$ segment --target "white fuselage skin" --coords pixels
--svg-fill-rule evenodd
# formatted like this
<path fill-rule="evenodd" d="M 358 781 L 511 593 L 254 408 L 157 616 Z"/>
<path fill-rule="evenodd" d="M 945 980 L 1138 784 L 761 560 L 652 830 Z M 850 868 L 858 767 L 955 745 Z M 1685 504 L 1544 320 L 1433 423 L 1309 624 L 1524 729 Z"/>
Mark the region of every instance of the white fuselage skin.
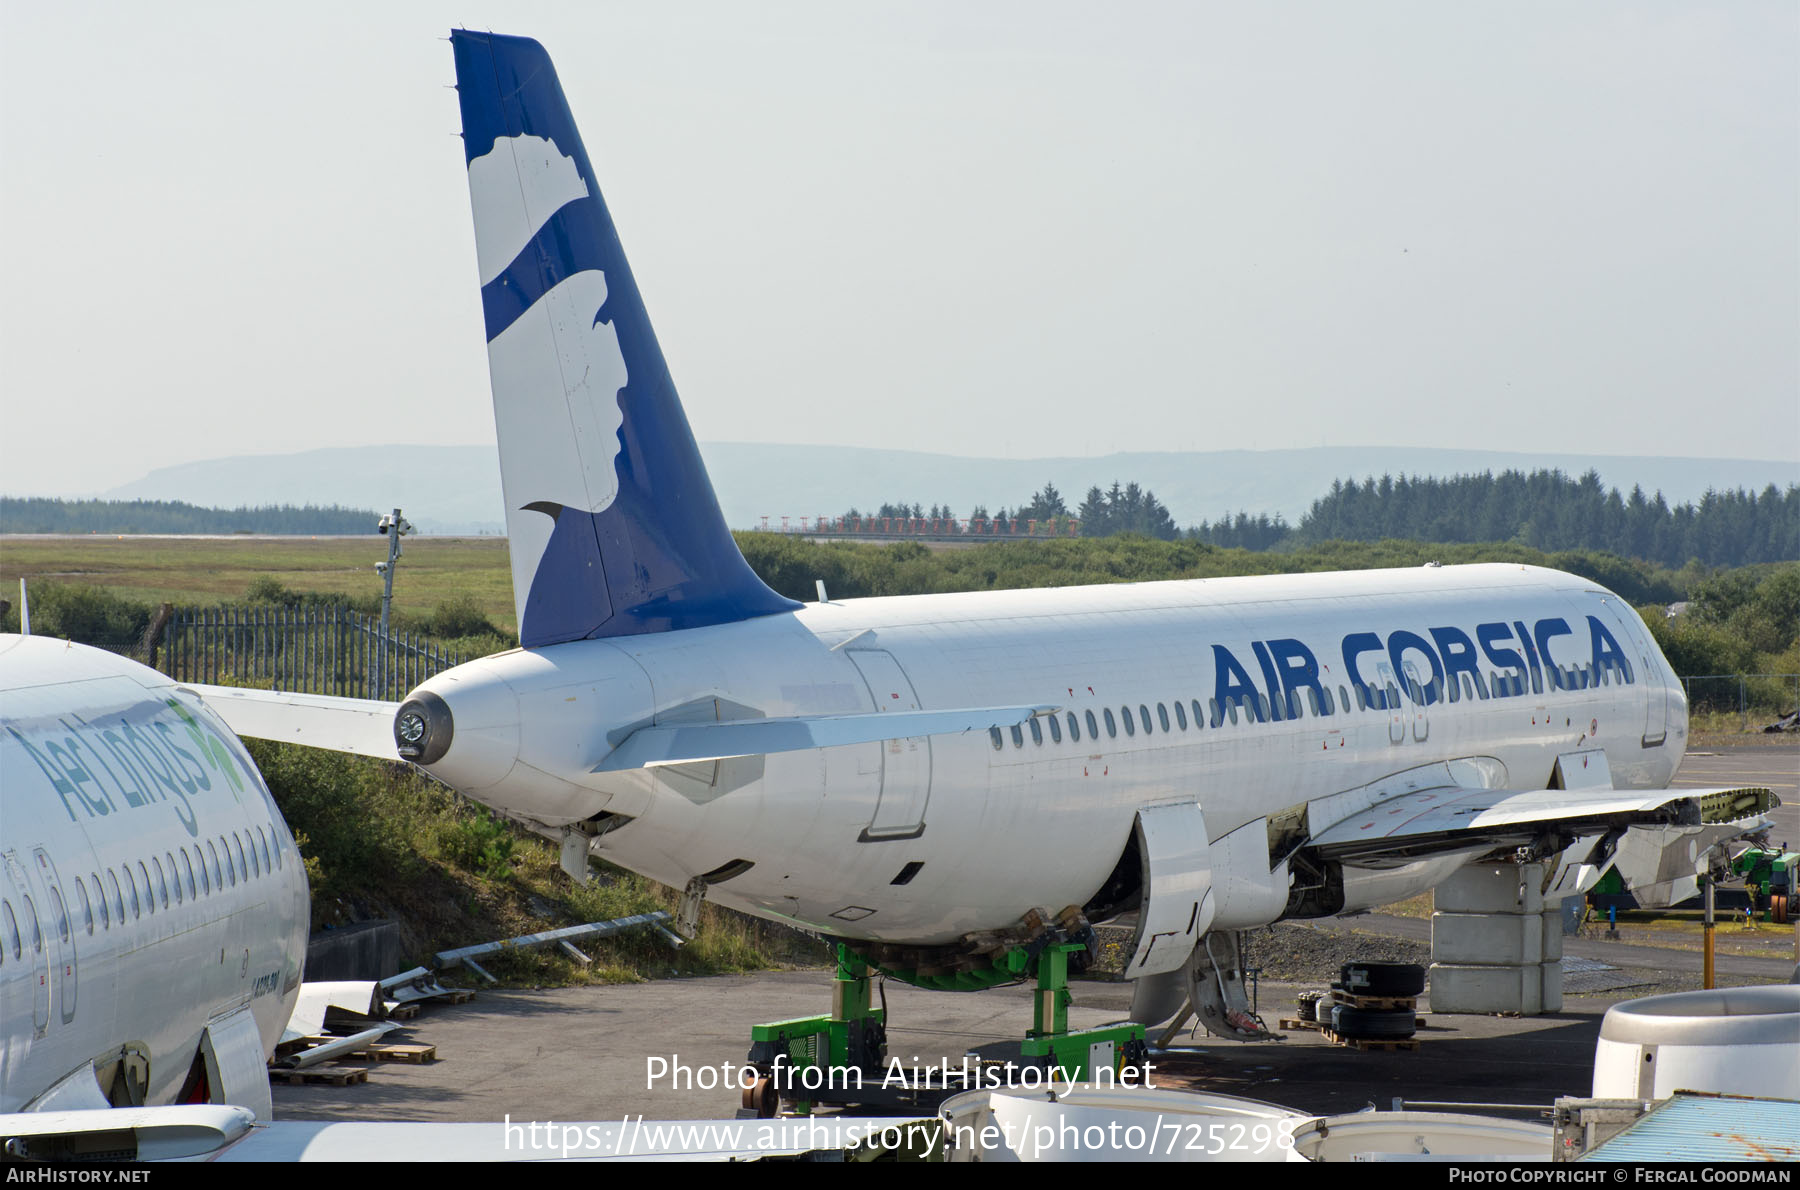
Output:
<path fill-rule="evenodd" d="M 47 637 L 0 636 L 0 1008 L 5 1048 L 0 1055 L 0 1113 L 24 1111 L 56 1084 L 129 1051 L 149 1068 L 144 1103 L 171 1104 L 184 1088 L 208 1023 L 248 1007 L 268 1053 L 272 1052 L 298 995 L 309 920 L 307 880 L 295 844 L 260 775 L 237 738 L 202 702 L 159 673 L 102 651 Z"/>
<path fill-rule="evenodd" d="M 1215 854 L 1215 886 L 1231 867 L 1253 881 L 1270 879 L 1263 819 L 1312 801 L 1316 833 L 1324 797 L 1430 764 L 1471 757 L 1489 787 L 1543 789 L 1560 754 L 1604 748 L 1616 787 L 1664 788 L 1684 757 L 1687 716 L 1681 687 L 1631 607 L 1590 581 L 1542 568 L 1492 565 L 853 600 L 710 628 L 565 644 L 497 655 L 439 674 L 420 687 L 444 698 L 456 721 L 451 750 L 428 771 L 473 798 L 551 829 L 605 812 L 631 818 L 599 839 L 596 853 L 675 888 L 743 859 L 755 866 L 710 889 L 712 900 L 845 936 L 928 944 L 1014 924 L 1026 910 L 1084 904 L 1118 864 L 1142 806 L 1197 801 Z M 1059 741 L 1041 717 L 1021 730 L 941 736 L 605 774 L 591 771 L 632 728 L 656 722 L 864 712 L 915 698 L 919 708 L 1056 705 Z M 1442 879 L 1466 854 L 1374 880 L 1343 909 L 1409 896 Z M 1285 887 L 1253 890 L 1213 924 L 1237 928 L 1276 919 L 1286 901 Z M 1248 688 L 1265 701 L 1286 671 L 1299 714 L 1282 718 L 1214 705 Z M 1345 655 L 1370 687 L 1392 687 L 1393 709 L 1362 706 Z M 1256 839 L 1233 856 L 1228 836 L 1246 826 Z M 1433 657 L 1450 672 L 1434 681 Z"/>

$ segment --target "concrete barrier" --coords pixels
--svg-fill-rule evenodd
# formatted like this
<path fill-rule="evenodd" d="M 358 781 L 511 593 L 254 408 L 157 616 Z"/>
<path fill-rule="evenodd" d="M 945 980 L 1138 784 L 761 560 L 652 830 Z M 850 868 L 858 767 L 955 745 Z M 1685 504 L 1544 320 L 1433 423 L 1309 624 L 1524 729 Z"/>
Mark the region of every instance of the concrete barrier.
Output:
<path fill-rule="evenodd" d="M 401 970 L 399 927 L 395 921 L 378 919 L 314 933 L 308 941 L 304 978 L 311 982 L 380 980 Z"/>

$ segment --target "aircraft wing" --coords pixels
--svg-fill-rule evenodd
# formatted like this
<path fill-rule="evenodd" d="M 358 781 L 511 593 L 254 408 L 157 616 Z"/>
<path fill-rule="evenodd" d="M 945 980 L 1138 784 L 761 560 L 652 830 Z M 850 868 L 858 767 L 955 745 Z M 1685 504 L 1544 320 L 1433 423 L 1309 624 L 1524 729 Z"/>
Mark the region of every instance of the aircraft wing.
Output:
<path fill-rule="evenodd" d="M 1467 849 L 1473 844 L 1497 847 L 1526 845 L 1550 832 L 1569 840 L 1635 827 L 1734 827 L 1745 831 L 1780 802 L 1763 786 L 1651 790 L 1578 789 L 1574 790 L 1514 790 L 1441 786 L 1410 791 L 1385 798 L 1315 833 L 1307 845 L 1323 858 L 1353 863 L 1392 861 Z"/>
<path fill-rule="evenodd" d="M 1011 706 L 819 716 L 788 717 L 640 727 L 617 746 L 593 771 L 607 772 L 923 736 L 977 731 L 1016 725 L 1038 714 L 1049 714 L 1057 708 L 1046 706 Z"/>
<path fill-rule="evenodd" d="M 318 748 L 399 761 L 392 724 L 400 704 L 386 701 L 291 693 L 184 682 L 181 688 L 194 692 L 239 736 L 288 742 Z"/>

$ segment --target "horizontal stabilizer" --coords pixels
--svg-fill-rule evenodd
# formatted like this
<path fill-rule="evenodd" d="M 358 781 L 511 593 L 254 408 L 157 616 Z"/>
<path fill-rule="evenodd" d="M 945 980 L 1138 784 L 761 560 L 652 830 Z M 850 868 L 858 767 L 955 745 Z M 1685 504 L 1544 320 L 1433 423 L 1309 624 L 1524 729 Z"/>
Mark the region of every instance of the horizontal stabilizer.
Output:
<path fill-rule="evenodd" d="M 146 1161 L 186 1159 L 206 1155 L 250 1133 L 257 1120 L 253 1112 L 239 1106 L 203 1104 L 40 1112 L 0 1115 L 0 1137 L 6 1141 L 7 1158 L 28 1161 L 111 1160 Z"/>
<path fill-rule="evenodd" d="M 592 771 L 607 772 L 925 736 L 980 731 L 1019 724 L 1035 715 L 1054 712 L 1050 706 L 1018 706 L 780 718 L 644 727 L 632 733 Z"/>
<path fill-rule="evenodd" d="M 394 718 L 399 704 L 391 702 L 188 683 L 183 687 L 196 693 L 238 736 L 280 741 L 392 760 L 400 760 L 393 733 Z"/>
<path fill-rule="evenodd" d="M 1404 793 L 1381 801 L 1315 834 L 1309 844 L 1322 857 L 1353 862 L 1363 858 L 1415 856 L 1466 848 L 1474 841 L 1499 845 L 1528 843 L 1549 829 L 1569 837 L 1632 827 L 1720 825 L 1755 818 L 1779 805 L 1771 790 L 1759 787 L 1645 790 L 1512 790 L 1443 786 Z"/>

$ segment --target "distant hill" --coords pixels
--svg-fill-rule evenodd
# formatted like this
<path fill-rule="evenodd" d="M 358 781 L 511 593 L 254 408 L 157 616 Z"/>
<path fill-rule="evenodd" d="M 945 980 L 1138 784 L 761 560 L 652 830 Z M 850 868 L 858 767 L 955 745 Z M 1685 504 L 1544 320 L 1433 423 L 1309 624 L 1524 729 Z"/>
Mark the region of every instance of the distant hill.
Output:
<path fill-rule="evenodd" d="M 976 503 L 1010 507 L 1026 501 L 1048 480 L 1074 503 L 1091 487 L 1133 481 L 1154 492 L 1181 527 L 1241 510 L 1298 520 L 1335 480 L 1394 474 L 1435 476 L 1509 470 L 1559 469 L 1574 477 L 1595 469 L 1606 486 L 1662 493 L 1671 504 L 1698 500 L 1708 491 L 1800 483 L 1800 462 L 1442 450 L 1399 447 L 1323 447 L 1269 451 L 1139 452 L 1093 457 L 994 459 L 866 448 L 709 442 L 701 448 L 728 521 L 733 527 L 779 526 L 781 517 L 836 515 L 853 505 L 872 508 L 886 501 L 948 504 L 963 514 Z M 334 503 L 385 510 L 399 505 L 423 531 L 437 533 L 502 533 L 505 527 L 494 447 L 389 446 L 334 448 L 287 455 L 241 456 L 166 467 L 103 494 L 108 498 L 179 500 L 207 506 Z"/>

